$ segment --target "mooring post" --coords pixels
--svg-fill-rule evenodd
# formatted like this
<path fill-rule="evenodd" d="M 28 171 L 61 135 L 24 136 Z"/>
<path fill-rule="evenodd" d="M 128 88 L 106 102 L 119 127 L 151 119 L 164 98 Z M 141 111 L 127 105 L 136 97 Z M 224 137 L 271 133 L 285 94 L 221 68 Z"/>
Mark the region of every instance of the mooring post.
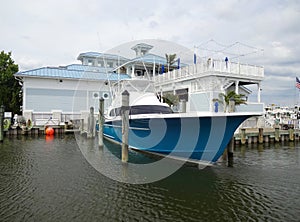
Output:
<path fill-rule="evenodd" d="M 84 119 L 80 119 L 80 134 L 83 134 L 84 132 Z"/>
<path fill-rule="evenodd" d="M 90 111 L 88 119 L 88 129 L 87 138 L 91 138 L 94 137 L 95 134 L 93 133 L 95 132 L 94 127 L 95 129 L 94 124 L 94 107 L 90 107 Z"/>
<path fill-rule="evenodd" d="M 4 125 L 3 127 L 4 119 L 4 113 L 5 109 L 4 105 L 1 105 L 0 108 L 0 142 L 3 142 L 4 134 Z"/>
<path fill-rule="evenodd" d="M 294 129 L 292 128 L 290 129 L 289 130 L 289 139 L 290 141 L 294 141 Z"/>
<path fill-rule="evenodd" d="M 241 130 L 241 144 L 246 144 L 246 130 L 247 129 L 243 128 Z"/>
<path fill-rule="evenodd" d="M 227 153 L 228 163 L 228 167 L 233 167 L 233 159 L 234 143 L 234 138 L 232 138 L 229 143 L 227 147 Z"/>
<path fill-rule="evenodd" d="M 259 132 L 258 141 L 261 145 L 264 141 L 263 128 L 259 128 Z"/>
<path fill-rule="evenodd" d="M 126 89 L 122 94 L 122 162 L 128 162 L 128 144 L 129 118 L 129 93 Z"/>
<path fill-rule="evenodd" d="M 275 127 L 275 142 L 279 142 L 280 141 L 279 136 L 279 127 Z"/>
<path fill-rule="evenodd" d="M 102 147 L 103 145 L 103 132 L 104 116 L 104 98 L 101 97 L 99 100 L 99 113 L 98 124 L 99 128 L 98 135 L 98 143 L 99 147 Z"/>

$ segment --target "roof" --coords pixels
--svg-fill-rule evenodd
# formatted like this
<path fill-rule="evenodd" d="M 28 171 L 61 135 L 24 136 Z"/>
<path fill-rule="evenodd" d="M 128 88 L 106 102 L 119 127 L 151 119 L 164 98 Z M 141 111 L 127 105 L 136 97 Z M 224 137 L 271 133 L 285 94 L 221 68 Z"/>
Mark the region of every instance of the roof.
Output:
<path fill-rule="evenodd" d="M 137 57 L 125 63 L 120 65 L 120 67 L 126 65 L 139 62 L 143 63 L 147 63 L 159 65 L 166 65 L 167 63 L 167 61 L 165 57 L 164 57 L 149 53 L 143 56 L 139 57 Z M 177 66 L 177 63 L 178 59 L 176 59 L 175 63 L 171 66 Z M 188 65 L 184 63 L 181 63 L 180 66 L 183 67 Z"/>
<path fill-rule="evenodd" d="M 128 75 L 124 74 L 120 74 L 114 73 L 112 72 L 112 68 L 107 68 L 91 66 L 82 65 L 76 64 L 72 64 L 74 65 L 55 67 L 45 67 L 16 73 L 15 76 L 24 77 L 28 77 L 51 78 L 73 79 L 96 80 L 108 80 L 106 79 L 113 80 L 126 79 L 130 78 Z"/>
<path fill-rule="evenodd" d="M 135 59 L 130 60 L 130 62 L 134 62 L 138 61 L 148 63 L 154 63 L 158 65 L 166 64 L 166 58 L 156 55 L 150 53 L 148 54 L 147 54 L 143 56 L 134 58 Z"/>
<path fill-rule="evenodd" d="M 147 51 L 153 48 L 153 46 L 145 43 L 140 43 L 138 44 L 137 44 L 131 48 L 131 49 L 135 50 L 139 48 L 144 49 L 142 50 L 147 50 Z"/>
<path fill-rule="evenodd" d="M 94 52 L 86 52 L 84 53 L 80 53 L 78 57 L 77 56 L 77 60 L 83 60 L 81 59 L 85 57 L 94 58 L 110 59 L 115 60 L 123 60 L 127 61 L 130 59 L 125 58 L 125 57 L 113 54 L 104 53 Z"/>

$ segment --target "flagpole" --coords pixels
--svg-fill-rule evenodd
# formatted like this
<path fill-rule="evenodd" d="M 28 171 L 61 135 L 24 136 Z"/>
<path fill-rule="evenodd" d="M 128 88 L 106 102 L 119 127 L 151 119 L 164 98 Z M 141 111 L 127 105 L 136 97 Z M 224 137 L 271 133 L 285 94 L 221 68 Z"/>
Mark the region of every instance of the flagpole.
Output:
<path fill-rule="evenodd" d="M 296 85 L 295 85 L 298 90 L 298 97 L 297 106 L 299 104 L 299 100 L 300 92 L 299 94 L 300 88 L 300 81 L 298 77 L 296 77 Z"/>
<path fill-rule="evenodd" d="M 196 51 L 196 46 L 194 46 L 194 60 L 193 58 L 194 62 L 193 60 L 194 66 L 193 65 L 194 71 L 193 69 L 194 73 L 195 75 L 197 71 L 196 69 L 197 65 L 196 67 L 197 60 Z"/>

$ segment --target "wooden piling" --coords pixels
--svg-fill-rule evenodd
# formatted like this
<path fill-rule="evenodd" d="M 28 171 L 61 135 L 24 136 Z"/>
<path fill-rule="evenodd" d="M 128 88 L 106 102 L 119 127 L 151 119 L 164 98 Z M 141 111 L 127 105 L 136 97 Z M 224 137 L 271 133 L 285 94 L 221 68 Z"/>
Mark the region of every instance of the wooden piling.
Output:
<path fill-rule="evenodd" d="M 252 136 L 248 136 L 248 144 L 251 144 L 252 142 Z"/>
<path fill-rule="evenodd" d="M 276 127 L 275 130 L 275 142 L 279 142 L 280 141 L 279 136 L 279 127 Z"/>
<path fill-rule="evenodd" d="M 87 138 L 93 138 L 95 135 L 95 130 L 94 121 L 95 123 L 94 116 L 94 107 L 90 107 L 90 111 L 88 119 L 88 129 Z"/>
<path fill-rule="evenodd" d="M 232 138 L 229 143 L 227 147 L 227 153 L 228 163 L 228 167 L 233 167 L 233 158 L 234 142 L 234 138 Z"/>
<path fill-rule="evenodd" d="M 263 128 L 259 128 L 259 133 L 258 140 L 259 144 L 261 144 L 265 141 L 264 140 Z"/>
<path fill-rule="evenodd" d="M 2 104 L 0 107 L 0 142 L 3 142 L 4 134 L 4 124 L 3 126 L 4 120 L 4 114 L 5 108 Z"/>
<path fill-rule="evenodd" d="M 265 136 L 264 137 L 264 141 L 265 143 L 269 143 L 269 136 L 267 135 Z"/>
<path fill-rule="evenodd" d="M 80 119 L 80 134 L 82 135 L 84 132 L 84 119 Z"/>
<path fill-rule="evenodd" d="M 122 94 L 122 162 L 128 162 L 128 142 L 129 124 L 129 93 L 126 89 Z"/>
<path fill-rule="evenodd" d="M 103 132 L 104 116 L 104 98 L 101 97 L 99 100 L 99 109 L 98 124 L 99 128 L 98 135 L 98 143 L 99 147 L 103 147 Z"/>
<path fill-rule="evenodd" d="M 294 129 L 290 128 L 292 129 L 289 129 L 289 141 L 294 141 Z"/>
<path fill-rule="evenodd" d="M 241 130 L 241 144 L 246 144 L 246 130 L 247 129 L 243 128 Z"/>

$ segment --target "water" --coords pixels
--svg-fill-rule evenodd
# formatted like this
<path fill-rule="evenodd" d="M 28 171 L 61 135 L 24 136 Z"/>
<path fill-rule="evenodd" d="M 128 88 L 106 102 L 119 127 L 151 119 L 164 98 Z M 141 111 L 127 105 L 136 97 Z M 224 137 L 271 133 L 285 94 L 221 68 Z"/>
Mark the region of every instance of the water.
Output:
<path fill-rule="evenodd" d="M 67 135 L 53 139 L 23 137 L 10 139 L 6 137 L 0 145 L 0 221 L 300 221 L 300 142 L 291 143 L 237 147 L 235 151 L 235 163 L 233 168 L 229 168 L 223 163 L 201 170 L 194 167 L 183 167 L 170 177 L 151 184 L 136 185 L 126 184 L 114 181 L 102 175 L 89 165 L 81 153 L 73 136 Z M 111 150 L 116 148 L 116 156 L 120 153 L 115 146 L 109 145 Z M 148 159 L 141 154 L 134 154 L 140 158 Z"/>

